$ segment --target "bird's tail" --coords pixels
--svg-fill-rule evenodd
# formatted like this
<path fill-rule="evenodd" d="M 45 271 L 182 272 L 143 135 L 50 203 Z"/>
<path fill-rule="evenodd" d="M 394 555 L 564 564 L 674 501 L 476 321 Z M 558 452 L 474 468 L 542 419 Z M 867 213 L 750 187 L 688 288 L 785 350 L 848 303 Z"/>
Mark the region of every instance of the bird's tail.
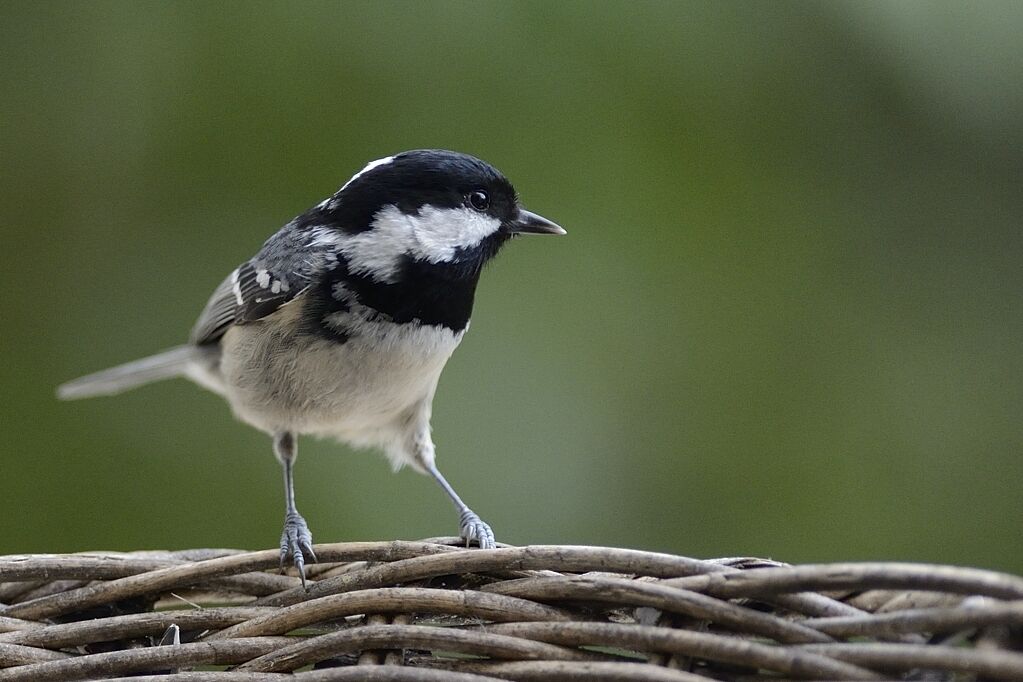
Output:
<path fill-rule="evenodd" d="M 96 396 L 117 394 L 147 383 L 183 375 L 188 368 L 190 362 L 200 359 L 203 353 L 201 348 L 191 345 L 182 345 L 151 356 L 91 374 L 60 385 L 57 389 L 57 395 L 60 399 L 69 400 Z"/>

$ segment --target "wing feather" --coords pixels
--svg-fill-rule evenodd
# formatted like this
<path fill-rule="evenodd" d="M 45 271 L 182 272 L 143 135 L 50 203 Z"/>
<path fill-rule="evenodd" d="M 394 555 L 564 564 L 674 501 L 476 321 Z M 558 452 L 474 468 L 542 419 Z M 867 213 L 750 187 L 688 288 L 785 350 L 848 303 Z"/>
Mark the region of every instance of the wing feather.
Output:
<path fill-rule="evenodd" d="M 336 261 L 336 244 L 329 239 L 310 240 L 308 230 L 298 231 L 293 224 L 286 227 L 268 240 L 254 258 L 238 266 L 214 291 L 194 326 L 189 341 L 196 345 L 217 343 L 228 327 L 260 320 L 273 313 L 305 291 L 314 280 Z"/>

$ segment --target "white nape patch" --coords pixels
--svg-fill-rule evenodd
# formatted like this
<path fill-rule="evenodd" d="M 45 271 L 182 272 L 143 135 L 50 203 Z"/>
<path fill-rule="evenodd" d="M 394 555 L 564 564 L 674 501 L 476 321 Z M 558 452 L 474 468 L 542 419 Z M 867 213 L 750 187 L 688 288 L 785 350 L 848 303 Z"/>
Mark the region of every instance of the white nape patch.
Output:
<path fill-rule="evenodd" d="M 339 244 L 339 250 L 347 258 L 350 271 L 363 275 L 368 275 L 381 282 L 393 282 L 396 277 L 400 258 L 403 254 L 408 253 L 414 243 L 414 229 L 411 221 L 412 217 L 401 212 L 397 207 L 389 206 L 376 214 L 372 229 L 349 236 Z"/>
<path fill-rule="evenodd" d="M 239 273 L 237 267 L 231 274 L 230 278 L 232 285 L 232 291 L 236 299 L 237 305 L 240 306 L 244 305 L 244 300 L 241 292 L 239 280 Z"/>
<path fill-rule="evenodd" d="M 328 227 L 317 226 L 309 229 L 307 234 L 309 238 L 304 247 L 308 248 L 326 246 L 338 246 L 344 238 L 336 229 Z"/>
<path fill-rule="evenodd" d="M 265 269 L 260 269 L 256 275 L 256 281 L 258 285 L 262 288 L 267 288 L 270 284 L 270 276 L 269 272 Z"/>
<path fill-rule="evenodd" d="M 343 192 L 345 188 L 361 176 L 377 167 L 391 163 L 394 159 L 393 155 L 369 162 L 363 169 L 351 177 L 341 188 L 338 193 Z"/>
<path fill-rule="evenodd" d="M 500 228 L 500 220 L 465 208 L 442 208 L 426 205 L 416 214 L 405 214 L 395 206 L 387 206 L 375 214 L 372 229 L 344 238 L 339 244 L 340 251 L 346 256 L 352 272 L 369 275 L 380 282 L 394 282 L 401 258 L 406 255 L 432 263 L 453 262 L 457 249 L 475 247 Z"/>
<path fill-rule="evenodd" d="M 350 178 L 337 192 L 321 201 L 315 208 L 322 210 L 329 210 L 334 207 L 339 196 L 348 186 L 358 178 L 371 170 L 375 168 L 393 162 L 394 156 L 389 156 L 369 162 L 364 168 Z"/>

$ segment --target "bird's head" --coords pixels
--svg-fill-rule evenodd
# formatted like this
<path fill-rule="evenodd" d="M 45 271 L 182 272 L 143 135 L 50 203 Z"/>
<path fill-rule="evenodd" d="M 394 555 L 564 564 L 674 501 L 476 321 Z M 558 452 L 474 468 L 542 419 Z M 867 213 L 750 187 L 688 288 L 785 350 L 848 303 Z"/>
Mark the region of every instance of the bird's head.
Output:
<path fill-rule="evenodd" d="M 560 226 L 521 207 L 511 182 L 493 166 L 470 155 L 444 150 L 414 150 L 373 161 L 350 179 L 340 190 L 303 217 L 320 231 L 319 239 L 334 240 L 346 260 L 349 271 L 385 284 L 398 280 L 406 268 L 427 268 L 443 276 L 476 278 L 481 268 L 509 238 L 521 234 L 565 234 Z"/>

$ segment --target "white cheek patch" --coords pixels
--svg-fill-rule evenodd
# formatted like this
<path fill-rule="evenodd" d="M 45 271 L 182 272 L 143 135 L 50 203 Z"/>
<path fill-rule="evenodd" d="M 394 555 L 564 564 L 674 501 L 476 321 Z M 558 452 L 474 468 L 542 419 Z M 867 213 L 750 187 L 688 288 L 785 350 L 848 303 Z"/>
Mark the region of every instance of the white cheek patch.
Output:
<path fill-rule="evenodd" d="M 415 255 L 432 263 L 448 262 L 453 260 L 458 249 L 478 246 L 484 239 L 497 232 L 501 224 L 498 219 L 466 208 L 440 208 L 424 205 L 417 216 L 412 217 L 417 242 Z"/>
<path fill-rule="evenodd" d="M 452 262 L 458 249 L 475 247 L 500 228 L 500 220 L 463 208 L 440 208 L 424 205 L 417 214 L 405 214 L 394 206 L 387 206 L 375 215 L 372 228 L 359 234 L 345 237 L 339 247 L 347 259 L 351 272 L 368 275 L 381 282 L 392 282 L 396 280 L 401 260 L 405 255 L 432 263 Z"/>

